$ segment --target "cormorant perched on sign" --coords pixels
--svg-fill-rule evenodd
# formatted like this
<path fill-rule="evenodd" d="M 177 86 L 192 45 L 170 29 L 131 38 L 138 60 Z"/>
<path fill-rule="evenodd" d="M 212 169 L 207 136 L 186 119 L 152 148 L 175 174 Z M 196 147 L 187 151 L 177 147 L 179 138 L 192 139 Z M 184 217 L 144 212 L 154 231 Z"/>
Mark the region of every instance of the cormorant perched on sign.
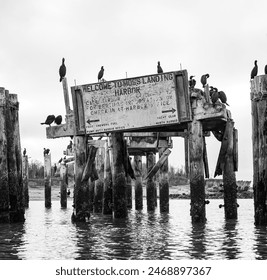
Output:
<path fill-rule="evenodd" d="M 55 120 L 55 116 L 53 115 L 48 115 L 45 122 L 41 123 L 41 125 L 46 124 L 50 126 L 54 121 Z"/>
<path fill-rule="evenodd" d="M 46 149 L 45 147 L 43 152 L 44 156 L 49 154 L 50 150 L 51 149 Z"/>
<path fill-rule="evenodd" d="M 254 67 L 251 72 L 251 79 L 254 79 L 255 75 L 256 77 L 258 72 L 257 60 L 255 60 L 254 63 Z"/>
<path fill-rule="evenodd" d="M 227 102 L 227 98 L 226 94 L 222 91 L 220 91 L 218 92 L 219 98 L 221 101 L 223 103 L 229 106 L 229 104 Z"/>
<path fill-rule="evenodd" d="M 62 64 L 59 69 L 60 80 L 59 81 L 61 82 L 65 76 L 66 74 L 66 68 L 65 63 L 64 65 L 65 60 L 66 59 L 62 58 Z"/>
<path fill-rule="evenodd" d="M 213 90 L 211 96 L 211 100 L 214 105 L 218 100 L 219 98 L 219 96 L 217 88 L 213 88 Z"/>
<path fill-rule="evenodd" d="M 98 74 L 98 81 L 99 83 L 102 78 L 104 74 L 104 68 L 105 67 L 101 66 L 101 69 Z"/>
<path fill-rule="evenodd" d="M 203 86 L 203 89 L 207 83 L 207 78 L 209 78 L 209 74 L 204 74 L 206 75 L 202 75 L 201 78 L 201 82 Z"/>
<path fill-rule="evenodd" d="M 266 76 L 267 74 L 267 65 L 265 65 L 264 72 Z"/>
<path fill-rule="evenodd" d="M 55 118 L 54 122 L 58 125 L 60 125 L 62 122 L 62 117 L 63 116 L 59 115 Z"/>
<path fill-rule="evenodd" d="M 24 148 L 23 153 L 24 158 L 26 155 L 26 148 Z"/>
<path fill-rule="evenodd" d="M 192 78 L 195 76 L 191 76 L 190 75 L 189 86 L 192 90 L 194 88 L 196 84 L 196 80 Z"/>
<path fill-rule="evenodd" d="M 163 73 L 163 70 L 160 64 L 160 60 L 159 62 L 158 60 L 157 71 L 158 74 Z"/>

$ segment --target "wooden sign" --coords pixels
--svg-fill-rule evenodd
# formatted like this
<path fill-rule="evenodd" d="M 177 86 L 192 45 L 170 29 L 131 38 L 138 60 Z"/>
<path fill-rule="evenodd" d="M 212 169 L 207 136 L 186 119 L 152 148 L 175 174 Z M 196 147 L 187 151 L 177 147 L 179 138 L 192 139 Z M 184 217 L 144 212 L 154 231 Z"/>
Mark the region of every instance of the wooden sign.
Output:
<path fill-rule="evenodd" d="M 74 109 L 81 129 L 85 129 L 87 134 L 102 133 L 116 131 L 137 131 L 140 129 L 163 126 L 170 126 L 185 121 L 189 121 L 191 116 L 189 110 L 184 108 L 180 111 L 179 104 L 181 99 L 187 99 L 181 102 L 189 105 L 188 94 L 187 75 L 186 71 L 178 71 L 132 78 L 89 84 L 73 87 L 72 90 L 73 96 L 77 99 L 73 102 L 78 108 Z M 186 118 L 180 117 L 186 111 Z M 84 117 L 84 122 L 80 119 Z"/>

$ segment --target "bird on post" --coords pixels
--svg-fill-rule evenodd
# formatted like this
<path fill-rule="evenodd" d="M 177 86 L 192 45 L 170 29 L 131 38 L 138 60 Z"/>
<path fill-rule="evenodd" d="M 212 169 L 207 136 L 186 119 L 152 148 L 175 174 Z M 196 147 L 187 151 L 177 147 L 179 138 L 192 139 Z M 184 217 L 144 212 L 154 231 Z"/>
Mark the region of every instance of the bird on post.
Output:
<path fill-rule="evenodd" d="M 48 115 L 45 122 L 42 122 L 41 125 L 46 124 L 50 126 L 51 126 L 51 125 L 54 121 L 55 120 L 55 116 L 53 115 Z"/>
<path fill-rule="evenodd" d="M 254 66 L 251 72 L 251 79 L 254 79 L 255 75 L 256 77 L 258 72 L 257 60 L 254 61 Z"/>
<path fill-rule="evenodd" d="M 190 76 L 189 83 L 189 88 L 192 89 L 194 88 L 196 84 L 196 80 L 192 78 L 196 77 L 194 76 Z"/>
<path fill-rule="evenodd" d="M 66 74 L 66 67 L 64 61 L 65 63 L 65 59 L 63 57 L 62 60 L 62 64 L 59 69 L 60 80 L 59 81 L 61 82 L 65 76 Z"/>
<path fill-rule="evenodd" d="M 49 154 L 50 150 L 51 149 L 46 149 L 45 147 L 43 152 L 44 156 Z"/>
<path fill-rule="evenodd" d="M 219 91 L 218 94 L 219 98 L 221 101 L 223 103 L 229 106 L 230 106 L 227 102 L 227 96 L 226 95 L 223 91 Z"/>
<path fill-rule="evenodd" d="M 63 116 L 59 115 L 55 118 L 54 122 L 58 125 L 60 125 L 62 122 L 62 117 Z"/>
<path fill-rule="evenodd" d="M 24 148 L 23 153 L 24 158 L 26 155 L 26 148 Z"/>
<path fill-rule="evenodd" d="M 201 78 L 201 82 L 203 86 L 203 89 L 207 83 L 207 79 L 209 78 L 209 74 L 204 74 L 206 75 L 202 75 Z"/>
<path fill-rule="evenodd" d="M 219 97 L 218 91 L 217 88 L 213 88 L 213 91 L 211 95 L 211 100 L 213 104 L 213 105 L 218 101 Z"/>
<path fill-rule="evenodd" d="M 163 73 L 163 70 L 160 64 L 160 60 L 159 62 L 158 60 L 157 71 L 158 74 Z"/>
<path fill-rule="evenodd" d="M 98 82 L 101 82 L 99 81 L 103 78 L 104 72 L 104 68 L 105 67 L 101 66 L 101 69 L 98 74 Z"/>

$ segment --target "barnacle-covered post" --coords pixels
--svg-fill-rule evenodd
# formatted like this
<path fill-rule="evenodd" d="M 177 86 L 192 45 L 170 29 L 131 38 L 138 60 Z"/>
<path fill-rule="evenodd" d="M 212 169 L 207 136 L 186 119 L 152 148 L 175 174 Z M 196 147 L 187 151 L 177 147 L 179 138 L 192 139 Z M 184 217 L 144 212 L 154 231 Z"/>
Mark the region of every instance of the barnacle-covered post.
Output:
<path fill-rule="evenodd" d="M 168 171 L 168 159 L 167 157 L 165 161 L 162 165 L 160 169 L 159 182 L 159 188 L 160 206 L 160 212 L 169 212 L 169 190 Z M 159 157 L 161 157 L 164 155 L 166 148 L 160 148 L 159 151 Z"/>
<path fill-rule="evenodd" d="M 134 158 L 134 162 L 133 167 L 136 179 L 135 182 L 135 208 L 136 210 L 140 210 L 143 209 L 143 193 L 142 174 L 142 156 L 140 155 L 135 155 Z"/>
<path fill-rule="evenodd" d="M 146 196 L 147 200 L 147 209 L 148 211 L 152 211 L 155 210 L 156 205 L 155 204 L 155 193 L 156 185 L 154 180 L 154 176 L 147 178 L 147 182 L 146 186 L 147 192 Z M 154 166 L 155 164 L 155 156 L 153 152 L 147 152 L 146 158 L 147 168 L 147 173 L 149 173 Z"/>
<path fill-rule="evenodd" d="M 45 206 L 46 208 L 50 208 L 52 204 L 51 201 L 51 185 L 52 181 L 51 176 L 51 155 L 50 153 L 48 154 L 44 154 L 44 182 L 45 200 Z"/>
<path fill-rule="evenodd" d="M 60 190 L 60 201 L 62 209 L 67 207 L 67 194 L 68 176 L 68 171 L 66 163 L 61 163 L 60 170 L 61 183 Z"/>
<path fill-rule="evenodd" d="M 23 185 L 23 189 L 24 205 L 25 207 L 29 207 L 29 196 L 28 181 L 29 175 L 28 160 L 28 156 L 26 155 L 22 157 L 22 171 Z"/>

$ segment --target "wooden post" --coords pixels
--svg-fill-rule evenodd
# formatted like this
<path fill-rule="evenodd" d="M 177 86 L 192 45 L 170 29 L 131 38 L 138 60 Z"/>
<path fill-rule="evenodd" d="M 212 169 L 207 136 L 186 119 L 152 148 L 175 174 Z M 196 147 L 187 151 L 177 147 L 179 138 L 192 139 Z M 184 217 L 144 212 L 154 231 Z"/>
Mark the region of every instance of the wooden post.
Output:
<path fill-rule="evenodd" d="M 136 210 L 140 210 L 143 209 L 143 194 L 142 175 L 142 156 L 139 156 L 135 155 L 134 158 L 134 171 L 136 179 L 135 182 L 135 208 Z"/>
<path fill-rule="evenodd" d="M 114 214 L 114 218 L 123 218 L 127 217 L 127 212 L 126 189 L 126 185 L 124 165 L 124 152 L 123 133 L 117 132 L 111 133 L 112 155 L 112 163 L 111 168 L 112 172 L 113 192 L 113 200 Z"/>
<path fill-rule="evenodd" d="M 108 142 L 105 143 L 105 150 L 104 169 L 104 181 L 103 200 L 103 214 L 112 214 L 112 178 L 110 160 L 110 138 L 108 138 Z"/>
<path fill-rule="evenodd" d="M 94 212 L 96 213 L 100 213 L 102 212 L 103 200 L 103 195 L 104 175 L 104 160 L 105 154 L 103 148 L 98 148 L 96 155 L 96 168 L 98 173 L 98 177 L 100 177 L 95 181 L 94 196 Z"/>
<path fill-rule="evenodd" d="M 25 207 L 29 207 L 29 197 L 28 180 L 29 175 L 28 162 L 28 156 L 26 155 L 22 157 L 22 171 L 23 185 L 23 189 L 24 205 Z"/>
<path fill-rule="evenodd" d="M 1 157 L 0 164 L 0 223 L 7 223 L 10 221 L 9 216 L 9 192 L 8 177 L 7 154 L 7 148 L 6 125 L 5 120 L 7 108 L 6 107 L 6 101 L 5 90 L 4 88 L 0 88 L 0 159 Z"/>
<path fill-rule="evenodd" d="M 127 204 L 127 208 L 131 209 L 132 207 L 132 180 L 130 176 L 128 175 L 126 179 L 126 192 Z"/>
<path fill-rule="evenodd" d="M 155 185 L 154 176 L 150 177 L 148 177 L 147 181 L 147 185 L 146 187 L 147 193 L 146 197 L 147 201 L 147 209 L 148 211 L 152 211 L 155 210 Z M 146 156 L 147 170 L 148 174 L 154 166 L 155 164 L 155 156 L 153 152 L 148 152 Z"/>
<path fill-rule="evenodd" d="M 168 171 L 168 156 L 165 161 L 162 165 L 160 169 L 159 184 L 159 188 L 160 206 L 160 212 L 169 212 L 169 190 Z M 159 151 L 159 157 L 163 157 L 162 156 L 167 149 L 165 148 L 160 148 Z"/>
<path fill-rule="evenodd" d="M 205 182 L 204 177 L 203 154 L 203 139 L 202 122 L 194 120 L 189 124 L 190 130 L 189 144 L 190 166 L 190 182 L 191 204 L 191 217 L 193 223 L 204 222 L 206 221 L 205 200 Z"/>
<path fill-rule="evenodd" d="M 60 192 L 60 201 L 62 209 L 67 207 L 67 194 L 68 178 L 68 174 L 67 165 L 65 163 L 61 163 L 60 170 L 61 185 Z"/>
<path fill-rule="evenodd" d="M 65 104 L 66 113 L 67 115 L 71 113 L 70 105 L 69 96 L 68 88 L 67 79 L 65 76 L 62 81 L 63 89 L 64 98 Z"/>
<path fill-rule="evenodd" d="M 224 138 L 227 142 L 228 143 L 224 161 L 223 170 L 223 174 L 224 196 L 224 202 L 225 218 L 228 219 L 236 219 L 237 217 L 237 190 L 236 179 L 234 169 L 234 163 L 233 144 L 234 122 L 228 119 L 224 134 Z"/>
<path fill-rule="evenodd" d="M 74 212 L 72 218 L 73 221 L 78 222 L 83 222 L 87 221 L 90 217 L 89 202 L 89 193 L 88 180 L 82 181 L 83 172 L 85 168 L 86 164 L 86 150 L 87 140 L 85 136 L 75 136 L 74 139 L 75 162 L 75 178 L 74 201 Z"/>
<path fill-rule="evenodd" d="M 187 178 L 189 178 L 189 140 L 188 131 L 187 131 L 184 137 L 184 143 L 185 159 L 185 173 Z"/>
<path fill-rule="evenodd" d="M 46 208 L 50 208 L 51 206 L 51 154 L 45 154 L 44 157 L 44 171 L 45 195 L 45 206 Z"/>

